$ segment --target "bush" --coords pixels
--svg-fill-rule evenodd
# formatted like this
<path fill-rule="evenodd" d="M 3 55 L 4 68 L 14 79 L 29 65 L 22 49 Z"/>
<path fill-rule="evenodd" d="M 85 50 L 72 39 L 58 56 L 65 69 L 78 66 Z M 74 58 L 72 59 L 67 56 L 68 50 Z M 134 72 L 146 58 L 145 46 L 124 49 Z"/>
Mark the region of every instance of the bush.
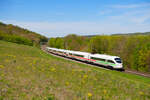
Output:
<path fill-rule="evenodd" d="M 32 46 L 33 45 L 32 41 L 28 39 L 17 35 L 13 35 L 9 34 L 0 33 L 0 40 L 2 40 L 15 43 L 21 44 L 28 45 Z"/>

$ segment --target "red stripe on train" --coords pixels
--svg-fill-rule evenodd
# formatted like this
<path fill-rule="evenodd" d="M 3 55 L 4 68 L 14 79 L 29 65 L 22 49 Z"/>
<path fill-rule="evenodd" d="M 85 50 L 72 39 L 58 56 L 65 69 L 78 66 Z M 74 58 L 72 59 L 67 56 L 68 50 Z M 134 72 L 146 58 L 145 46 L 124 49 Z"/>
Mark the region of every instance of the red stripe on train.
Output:
<path fill-rule="evenodd" d="M 89 59 L 85 58 L 76 56 L 70 55 L 68 56 L 70 56 L 78 58 L 87 60 L 91 61 L 95 61 L 97 60 Z"/>

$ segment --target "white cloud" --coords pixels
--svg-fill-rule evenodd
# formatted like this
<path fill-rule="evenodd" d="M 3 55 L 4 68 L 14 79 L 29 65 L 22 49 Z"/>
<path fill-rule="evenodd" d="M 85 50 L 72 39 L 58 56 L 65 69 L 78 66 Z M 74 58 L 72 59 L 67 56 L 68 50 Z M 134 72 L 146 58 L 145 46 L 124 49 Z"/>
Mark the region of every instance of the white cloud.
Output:
<path fill-rule="evenodd" d="M 150 31 L 150 24 L 135 24 L 135 26 L 132 22 L 132 24 L 122 24 L 118 22 L 115 22 L 118 20 L 113 20 L 109 19 L 111 20 L 100 22 L 51 22 L 27 22 L 9 21 L 4 21 L 2 22 L 11 23 L 15 25 L 18 25 L 25 28 L 29 29 L 33 31 L 38 32 L 44 35 L 49 37 L 64 36 L 68 34 L 73 33 L 81 35 L 85 35 L 102 34 L 120 33 L 133 32 L 143 32 Z"/>
<path fill-rule="evenodd" d="M 115 8 L 119 8 L 117 9 L 122 8 L 136 8 L 145 7 L 149 7 L 150 5 L 150 3 L 144 3 L 140 4 L 134 4 L 122 5 L 113 5 L 110 7 Z"/>
<path fill-rule="evenodd" d="M 143 10 L 136 10 L 132 11 L 128 11 L 122 14 L 113 16 L 109 16 L 109 19 L 112 20 L 118 20 L 119 21 L 120 19 L 121 23 L 126 22 L 127 23 L 128 22 L 134 24 L 143 24 L 150 23 L 150 21 L 147 20 L 150 20 L 150 15 L 149 10 L 141 11 Z"/>

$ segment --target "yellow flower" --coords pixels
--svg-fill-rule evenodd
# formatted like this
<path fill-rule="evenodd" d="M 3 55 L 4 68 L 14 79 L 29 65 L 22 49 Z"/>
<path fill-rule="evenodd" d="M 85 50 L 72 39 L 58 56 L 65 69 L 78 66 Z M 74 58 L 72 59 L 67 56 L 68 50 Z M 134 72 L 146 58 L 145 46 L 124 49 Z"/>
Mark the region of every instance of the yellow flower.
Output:
<path fill-rule="evenodd" d="M 20 66 L 15 67 L 18 69 L 20 69 Z"/>
<path fill-rule="evenodd" d="M 6 75 L 2 74 L 0 76 L 3 77 Z"/>
<path fill-rule="evenodd" d="M 104 92 L 105 95 L 107 92 L 107 90 L 102 91 Z"/>
<path fill-rule="evenodd" d="M 69 84 L 69 82 L 66 82 L 67 87 Z"/>
<path fill-rule="evenodd" d="M 55 72 L 57 70 L 54 68 L 49 69 L 53 72 Z"/>
<path fill-rule="evenodd" d="M 83 77 L 83 78 L 87 78 L 89 76 L 85 74 Z"/>
<path fill-rule="evenodd" d="M 82 76 L 83 75 L 79 75 L 80 79 Z"/>
<path fill-rule="evenodd" d="M 92 93 L 88 93 L 88 97 L 91 97 L 92 95 Z"/>
<path fill-rule="evenodd" d="M 33 64 L 36 64 L 36 60 L 33 60 Z"/>
<path fill-rule="evenodd" d="M 41 69 L 41 71 L 44 71 L 44 69 Z"/>
<path fill-rule="evenodd" d="M 72 70 L 72 74 L 76 73 L 74 72 L 76 71 Z"/>
<path fill-rule="evenodd" d="M 29 63 L 29 66 L 32 66 L 32 63 Z"/>
<path fill-rule="evenodd" d="M 4 66 L 2 65 L 0 65 L 0 68 L 4 68 Z"/>
<path fill-rule="evenodd" d="M 85 81 L 84 80 L 81 81 L 84 85 Z"/>
<path fill-rule="evenodd" d="M 138 93 L 141 95 L 145 94 L 141 91 Z"/>
<path fill-rule="evenodd" d="M 11 57 L 16 58 L 16 56 L 14 55 L 8 55 L 8 57 Z"/>
<path fill-rule="evenodd" d="M 9 62 L 8 58 L 7 60 L 6 58 L 5 62 Z"/>

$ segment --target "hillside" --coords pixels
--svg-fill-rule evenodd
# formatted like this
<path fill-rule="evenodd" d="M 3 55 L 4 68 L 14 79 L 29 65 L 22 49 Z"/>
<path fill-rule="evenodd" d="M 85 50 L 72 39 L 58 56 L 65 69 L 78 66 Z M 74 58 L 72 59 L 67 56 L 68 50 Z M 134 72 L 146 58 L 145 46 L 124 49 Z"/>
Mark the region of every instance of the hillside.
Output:
<path fill-rule="evenodd" d="M 33 43 L 31 44 L 36 46 L 40 44 L 40 42 L 46 42 L 48 39 L 46 37 L 34 32 L 30 31 L 26 29 L 21 28 L 21 27 L 10 24 L 5 24 L 1 22 L 0 23 L 0 40 L 4 40 L 17 43 L 19 43 L 18 41 L 16 42 L 16 40 L 19 40 L 19 39 L 22 40 L 22 38 L 25 39 L 27 39 L 23 41 L 27 41 L 26 40 L 28 41 L 31 42 Z"/>
<path fill-rule="evenodd" d="M 137 32 L 135 33 L 128 33 L 116 34 L 112 34 L 115 35 L 150 35 L 150 32 Z"/>
<path fill-rule="evenodd" d="M 17 44 L 8 42 L 0 41 L 0 100 L 6 99 L 7 100 L 13 99 L 14 100 L 54 100 L 52 99 L 59 100 L 116 100 L 150 100 L 150 78 L 146 78 L 141 76 L 133 75 L 120 72 L 96 68 L 89 66 L 66 60 L 49 55 L 45 53 L 39 49 L 30 46 Z"/>
<path fill-rule="evenodd" d="M 118 33 L 112 34 L 112 36 L 115 35 L 115 36 L 120 35 L 150 35 L 150 32 L 136 32 L 134 33 Z M 98 35 L 85 35 L 85 37 L 91 38 L 96 36 Z M 101 34 L 104 35 L 106 34 Z"/>

